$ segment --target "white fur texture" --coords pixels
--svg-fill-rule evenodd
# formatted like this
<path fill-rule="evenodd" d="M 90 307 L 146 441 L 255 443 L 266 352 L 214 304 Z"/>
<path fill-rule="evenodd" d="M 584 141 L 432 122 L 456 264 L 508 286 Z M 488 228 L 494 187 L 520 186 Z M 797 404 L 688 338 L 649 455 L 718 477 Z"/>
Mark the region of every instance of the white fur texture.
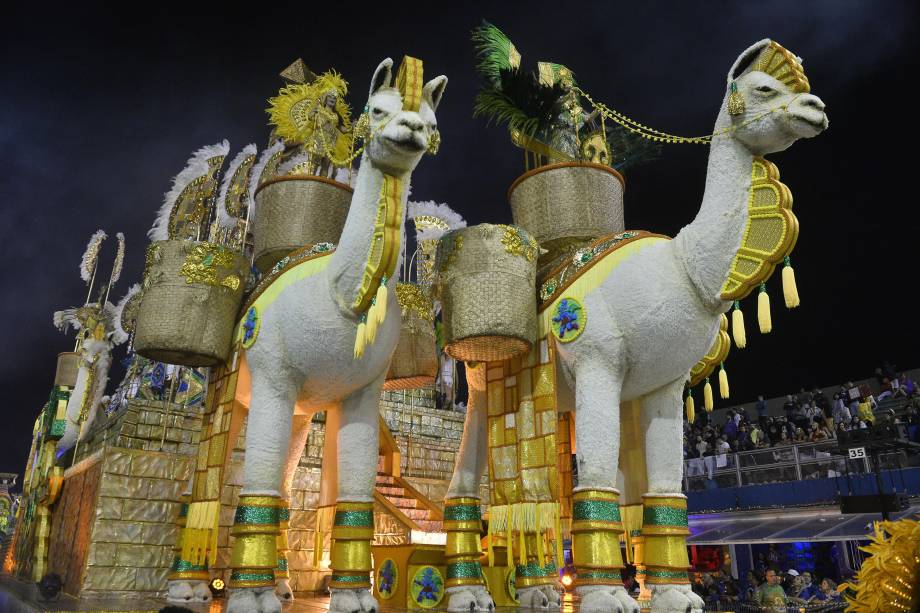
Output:
<path fill-rule="evenodd" d="M 713 139 L 702 206 L 696 218 L 671 241 L 655 243 L 628 259 L 582 300 L 588 317 L 582 335 L 572 342 L 559 345 L 560 399 L 572 394 L 564 385 L 574 386 L 574 406 L 575 422 L 580 489 L 614 489 L 620 453 L 620 404 L 641 399 L 649 494 L 680 493 L 682 476 L 682 390 L 690 369 L 710 347 L 719 326 L 719 316 L 732 305 L 718 297 L 745 228 L 753 157 L 787 149 L 798 138 L 815 136 L 827 126 L 823 103 L 814 95 L 792 93 L 786 86 L 764 73 L 750 70 L 733 79 L 740 59 L 729 74 L 729 82 L 735 81 L 748 106 L 744 115 L 732 117 L 727 114 L 728 85 L 716 123 L 716 130 L 732 130 Z M 481 442 L 465 432 L 451 486 L 460 491 L 470 471 L 478 469 Z M 658 608 L 653 601 L 653 611 L 682 612 L 702 605 L 673 585 L 658 587 Z M 597 590 L 585 594 L 581 611 L 624 611 L 620 598 L 609 591 Z M 467 370 L 473 402 L 477 383 L 475 369 Z M 741 55 L 756 53 L 767 41 L 762 41 Z"/>
<path fill-rule="evenodd" d="M 222 228 L 227 229 L 234 227 L 237 222 L 236 218 L 230 215 L 226 207 L 226 198 L 229 192 L 230 186 L 234 176 L 247 157 L 257 153 L 257 148 L 255 144 L 247 144 L 233 159 L 225 171 L 221 184 L 218 197 L 218 223 Z"/>
<path fill-rule="evenodd" d="M 183 170 L 174 177 L 172 188 L 164 195 L 164 201 L 159 210 L 155 221 L 148 234 L 151 241 L 159 241 L 168 239 L 169 217 L 178 197 L 191 181 L 208 172 L 207 160 L 216 156 L 227 155 L 230 147 L 228 140 L 219 143 L 203 147 L 192 154 Z"/>
<path fill-rule="evenodd" d="M 98 259 L 100 244 L 107 238 L 107 234 L 101 228 L 91 236 L 81 260 L 80 269 L 81 279 L 88 284 L 91 280 L 96 263 Z"/>
<path fill-rule="evenodd" d="M 359 360 L 352 357 L 359 315 L 352 310 L 370 250 L 380 190 L 386 173 L 398 175 L 408 186 L 409 176 L 426 149 L 429 133 L 436 127 L 434 111 L 446 80 L 440 76 L 425 86 L 422 107 L 418 113 L 403 110 L 400 94 L 389 86 L 392 60 L 384 60 L 375 73 L 370 101 L 372 138 L 365 151 L 345 226 L 338 246 L 325 270 L 285 288 L 264 310 L 258 340 L 245 354 L 251 381 L 243 494 L 282 494 L 296 406 L 300 415 L 328 409 L 339 412 L 338 447 L 338 501 L 372 501 L 376 477 L 379 428 L 378 406 L 381 387 L 400 332 L 399 309 L 395 296 L 395 278 L 388 281 L 387 317 L 379 326 L 376 339 Z M 329 607 L 333 613 L 377 610 L 378 606 L 367 590 L 334 590 Z M 235 590 L 227 611 L 266 611 L 271 603 L 255 601 Z"/>

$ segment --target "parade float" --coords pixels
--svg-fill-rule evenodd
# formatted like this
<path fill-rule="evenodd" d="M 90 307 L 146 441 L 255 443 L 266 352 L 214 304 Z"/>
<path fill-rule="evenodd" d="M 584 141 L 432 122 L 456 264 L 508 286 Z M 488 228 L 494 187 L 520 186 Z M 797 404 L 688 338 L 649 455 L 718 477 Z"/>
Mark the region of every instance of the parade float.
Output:
<path fill-rule="evenodd" d="M 354 122 L 345 99 L 348 85 L 338 73 L 314 74 L 299 60 L 282 73 L 288 83 L 268 104 L 273 130 L 266 150 L 249 144 L 231 159 L 227 141 L 198 150 L 175 179 L 151 230 L 143 282 L 115 307 L 103 298 L 55 318 L 79 327 L 78 351 L 62 356 L 51 399 L 36 425 L 10 569 L 36 581 L 52 567 L 64 570 L 67 593 L 144 592 L 179 602 L 207 602 L 227 584 L 229 612 L 277 611 L 298 592 L 330 588 L 332 612 L 378 611 L 379 603 L 414 609 L 489 610 L 497 604 L 541 608 L 559 607 L 558 579 L 564 541 L 571 540 L 581 606 L 586 611 L 638 611 L 639 605 L 621 586 L 623 555 L 638 568 L 653 611 L 701 610 L 703 602 L 689 591 L 686 500 L 681 492 L 683 411 L 693 421 L 692 387 L 703 382 L 703 406 L 712 410 L 710 375 L 718 368 L 720 393 L 727 398 L 728 309 L 736 346 L 746 345 L 739 301 L 757 289 L 760 331 L 771 331 L 765 281 L 782 262 L 786 306 L 798 304 L 788 257 L 799 233 L 790 193 L 767 156 L 827 128 L 822 102 L 812 94 L 799 59 L 769 39 L 749 47 L 731 67 L 713 134 L 687 138 L 653 130 L 596 101 L 576 84 L 572 70 L 548 61 L 527 72 L 513 43 L 488 24 L 474 34 L 483 86 L 475 111 L 507 124 L 512 143 L 524 152 L 525 171 L 507 190 L 515 225 L 483 224 L 469 228 L 449 207 L 408 202 L 409 180 L 424 153 L 436 154 L 441 144 L 435 115 L 448 79 L 426 79 L 422 61 L 410 57 L 378 64 L 362 112 Z M 382 491 L 415 491 L 400 473 L 400 449 L 380 413 L 381 393 L 429 386 L 443 361 L 438 341 L 449 358 L 465 363 L 470 404 L 443 506 L 416 492 L 403 539 L 391 544 L 380 540 L 381 512 L 401 513 Z M 625 227 L 623 168 L 678 142 L 710 146 L 709 168 L 701 211 L 674 239 Z M 133 361 L 103 426 L 97 417 L 112 344 L 130 339 Z M 302 482 L 305 446 L 316 460 L 310 508 Z M 70 556 L 54 525 L 93 526 L 73 533 Z M 417 250 L 407 259 L 406 220 L 414 221 Z M 160 390 L 157 410 L 137 390 L 152 389 Z M 488 501 L 481 494 L 481 476 L 488 471 Z M 298 540 L 309 516 L 310 542 Z M 305 574 L 291 576 L 295 557 Z M 70 451 L 70 468 L 58 460 Z"/>

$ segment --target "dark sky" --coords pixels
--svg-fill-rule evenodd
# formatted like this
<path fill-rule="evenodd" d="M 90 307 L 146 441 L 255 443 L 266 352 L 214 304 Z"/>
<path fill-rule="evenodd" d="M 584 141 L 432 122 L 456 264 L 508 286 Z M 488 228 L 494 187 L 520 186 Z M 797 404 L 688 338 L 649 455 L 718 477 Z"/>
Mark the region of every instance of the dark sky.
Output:
<path fill-rule="evenodd" d="M 5 398 L 0 471 L 23 471 L 32 424 L 52 385 L 56 353 L 72 348 L 72 337 L 57 332 L 50 323 L 53 310 L 80 304 L 86 294 L 77 267 L 88 237 L 98 228 L 127 234 L 127 266 L 112 301 L 141 276 L 147 230 L 172 179 L 194 148 L 228 138 L 234 152 L 251 141 L 263 147 L 267 137 L 265 102 L 282 85 L 277 73 L 298 56 L 317 72 L 334 66 L 351 82 L 350 104 L 361 110 L 372 71 L 381 59 L 410 54 L 425 60 L 426 77 L 444 73 L 451 80 L 438 114 L 443 143 L 439 156 L 423 160 L 413 177 L 413 198 L 447 201 L 472 223 L 512 221 L 504 193 L 522 169 L 521 153 L 508 142 L 507 133 L 470 116 L 477 85 L 468 33 L 484 17 L 507 31 L 529 67 L 544 59 L 572 67 L 585 90 L 643 123 L 677 134 L 696 135 L 710 132 L 722 96 L 726 73 L 739 52 L 758 39 L 772 37 L 802 57 L 814 93 L 824 98 L 831 123 L 829 132 L 772 157 L 793 193 L 802 233 L 793 256 L 803 306 L 793 312 L 783 309 L 778 274 L 770 283 L 775 331 L 766 337 L 756 333 L 756 299 L 747 300 L 748 349 L 733 350 L 727 364 L 737 401 L 866 376 L 885 358 L 905 368 L 920 365 L 916 352 L 917 239 L 920 221 L 914 187 L 915 100 L 907 94 L 918 70 L 916 2 L 798 1 L 789 2 L 453 3 L 444 13 L 432 8 L 444 3 L 381 3 L 367 7 L 337 2 L 300 3 L 284 8 L 268 2 L 231 10 L 214 3 L 206 14 L 192 15 L 146 2 L 143 15 L 86 9 L 71 14 L 33 2 L 34 12 L 5 14 L 0 44 L 0 164 L 0 256 L 8 272 L 0 278 L 4 349 L 0 358 L 0 386 Z M 626 226 L 673 235 L 695 215 L 702 194 L 708 150 L 701 146 L 679 145 L 666 148 L 662 158 L 627 174 Z M 102 260 L 110 267 L 114 240 Z"/>

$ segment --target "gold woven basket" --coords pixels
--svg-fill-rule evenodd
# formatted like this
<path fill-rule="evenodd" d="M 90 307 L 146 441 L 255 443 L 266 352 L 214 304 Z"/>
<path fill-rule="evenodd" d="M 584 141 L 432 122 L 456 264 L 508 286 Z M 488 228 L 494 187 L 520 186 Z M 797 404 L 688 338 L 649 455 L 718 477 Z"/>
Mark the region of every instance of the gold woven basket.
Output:
<path fill-rule="evenodd" d="M 587 162 L 567 162 L 541 166 L 526 173 L 514 181 L 508 192 L 514 223 L 529 232 L 547 252 L 540 261 L 552 259 L 555 253 L 571 244 L 623 231 L 624 227 L 623 207 L 624 181 L 622 176 L 609 166 Z"/>
<path fill-rule="evenodd" d="M 446 343 L 445 352 L 461 361 L 492 361 L 510 358 L 528 351 L 536 337 L 536 307 L 535 284 L 537 244 L 526 232 L 515 226 L 482 224 L 449 232 L 439 241 L 437 258 L 438 280 L 437 290 L 441 302 Z"/>
<path fill-rule="evenodd" d="M 248 263 L 241 253 L 213 243 L 179 240 L 167 240 L 153 243 L 148 249 L 143 295 L 138 309 L 134 345 L 137 354 L 157 361 L 186 366 L 212 366 L 227 362 L 248 273 Z"/>
<path fill-rule="evenodd" d="M 436 378 L 439 366 L 437 344 L 434 327 L 434 309 L 432 300 L 428 293 L 415 284 L 399 283 L 396 287 L 397 300 L 401 310 L 401 329 L 399 341 L 392 357 L 383 390 L 391 391 L 418 388 L 433 384 Z"/>
<path fill-rule="evenodd" d="M 76 352 L 63 352 L 58 355 L 56 372 L 54 382 L 55 386 L 64 386 L 75 387 L 79 367 L 80 355 Z"/>
<path fill-rule="evenodd" d="M 258 188 L 255 195 L 256 204 L 252 224 L 256 268 L 264 272 L 270 270 L 277 262 L 294 250 L 305 246 L 323 242 L 338 243 L 348 214 L 353 191 L 349 186 L 326 178 L 304 175 L 278 177 L 262 183 Z"/>

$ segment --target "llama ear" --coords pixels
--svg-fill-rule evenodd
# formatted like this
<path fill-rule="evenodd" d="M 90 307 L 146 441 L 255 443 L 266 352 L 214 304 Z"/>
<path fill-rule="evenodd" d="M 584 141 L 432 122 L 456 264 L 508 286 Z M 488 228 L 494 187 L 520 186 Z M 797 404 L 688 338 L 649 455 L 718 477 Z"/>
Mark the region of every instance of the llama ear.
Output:
<path fill-rule="evenodd" d="M 739 55 L 728 74 L 727 81 L 730 83 L 740 77 L 750 66 L 756 59 L 762 50 L 771 44 L 771 39 L 764 39 L 754 44 Z"/>
<path fill-rule="evenodd" d="M 369 97 L 373 96 L 375 92 L 382 88 L 389 87 L 391 83 L 393 60 L 390 58 L 386 58 L 377 67 L 373 76 L 369 93 Z"/>
<path fill-rule="evenodd" d="M 436 77 L 424 85 L 423 90 L 423 97 L 428 101 L 432 111 L 436 110 L 440 102 L 447 84 L 448 79 L 445 75 L 441 75 Z"/>

